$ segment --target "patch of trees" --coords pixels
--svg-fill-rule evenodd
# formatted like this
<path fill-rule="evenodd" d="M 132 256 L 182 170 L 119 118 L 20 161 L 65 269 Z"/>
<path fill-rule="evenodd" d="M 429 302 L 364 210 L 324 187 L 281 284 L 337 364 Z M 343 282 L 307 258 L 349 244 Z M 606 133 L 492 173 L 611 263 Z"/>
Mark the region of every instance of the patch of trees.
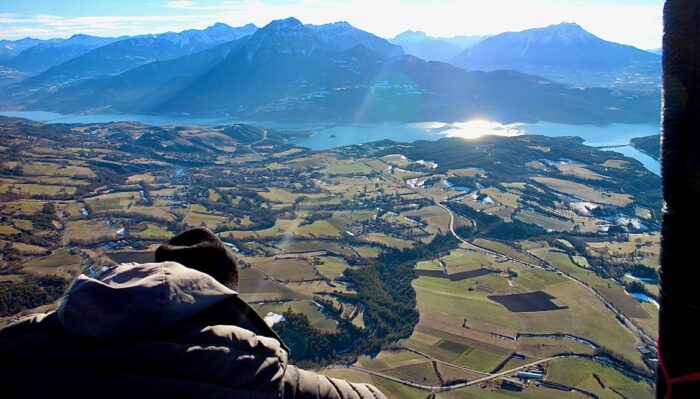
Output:
<path fill-rule="evenodd" d="M 549 190 L 544 188 L 540 191 L 536 189 L 530 184 L 526 184 L 522 190 L 521 189 L 522 193 L 520 201 L 525 202 L 529 201 L 535 203 L 539 204 L 544 207 L 555 208 L 555 202 L 559 201 L 559 197 L 558 197 Z M 540 208 L 538 211 L 546 214 L 547 212 Z"/>
<path fill-rule="evenodd" d="M 641 282 L 637 281 L 625 281 L 624 284 L 625 289 L 630 293 L 642 294 L 650 297 L 654 297 L 655 298 L 656 296 L 649 292 L 646 288 Z"/>
<path fill-rule="evenodd" d="M 42 207 L 40 211 L 33 214 L 29 217 L 32 222 L 33 228 L 39 230 L 45 230 L 54 229 L 52 222 L 56 217 L 55 206 L 51 203 L 45 203 Z"/>
<path fill-rule="evenodd" d="M 332 212 L 314 212 L 307 216 L 304 222 L 300 224 L 301 226 L 311 224 L 316 221 L 323 220 L 327 220 L 333 217 L 333 216 Z"/>
<path fill-rule="evenodd" d="M 313 328 L 306 315 L 293 312 L 290 307 L 283 315 L 284 320 L 274 324 L 274 329 L 290 349 L 290 361 L 302 367 L 316 367 L 328 364 L 339 359 L 349 352 L 353 345 L 360 342 L 360 338 L 366 335 L 366 331 L 356 328 L 350 321 L 343 319 L 336 315 L 339 321 L 336 333 L 323 332 Z"/>
<path fill-rule="evenodd" d="M 647 377 L 651 377 L 649 370 L 643 367 L 633 363 L 626 359 L 626 357 L 620 353 L 603 347 L 600 347 L 595 350 L 595 356 L 604 358 L 615 365 L 620 368 L 625 369 L 641 376 Z M 633 378 L 636 380 L 638 378 Z"/>
<path fill-rule="evenodd" d="M 517 220 L 505 223 L 500 217 L 494 215 L 490 215 L 484 212 L 480 212 L 464 204 L 450 203 L 449 206 L 451 210 L 460 215 L 475 221 L 477 229 L 471 226 L 464 226 L 456 229 L 457 232 L 464 237 L 473 237 L 477 236 L 502 240 L 518 240 L 546 236 L 548 233 L 540 226 L 528 224 Z"/>
<path fill-rule="evenodd" d="M 289 310 L 284 315 L 285 321 L 275 324 L 274 329 L 291 349 L 291 360 L 302 366 L 317 366 L 341 359 L 351 357 L 358 353 L 375 353 L 392 342 L 410 336 L 419 318 L 416 308 L 416 295 L 410 282 L 415 278 L 414 266 L 416 261 L 424 259 L 432 259 L 457 247 L 458 243 L 451 234 L 435 237 L 429 244 L 417 243 L 415 247 L 402 250 L 387 248 L 379 257 L 363 268 L 347 270 L 345 274 L 345 280 L 353 285 L 356 293 L 350 294 L 335 292 L 334 296 L 340 300 L 362 306 L 366 330 L 355 327 L 349 320 L 340 318 L 340 314 L 332 310 L 332 306 L 327 302 L 327 310 L 339 321 L 337 333 L 324 333 L 313 328 L 305 315 L 296 314 Z"/>
<path fill-rule="evenodd" d="M 657 160 L 661 159 L 660 158 L 660 135 L 652 135 L 650 136 L 633 138 L 629 141 L 634 147 L 646 153 Z"/>
<path fill-rule="evenodd" d="M 64 293 L 68 286 L 68 281 L 59 277 L 50 276 L 39 279 L 35 282 L 16 283 L 0 283 L 0 316 L 7 316 L 18 313 L 23 310 L 32 308 L 53 302 L 57 299 Z"/>
<path fill-rule="evenodd" d="M 275 323 L 275 330 L 290 349 L 290 357 L 292 361 L 297 362 L 304 360 L 321 364 L 327 359 L 332 356 L 332 350 L 330 340 L 328 336 L 320 331 L 312 327 L 306 315 L 295 313 L 289 308 L 283 315 L 286 320 Z"/>
<path fill-rule="evenodd" d="M 13 167 L 10 167 L 6 165 L 2 165 L 1 167 L 0 165 L 0 175 L 11 176 L 19 176 L 23 173 L 22 172 L 21 168 L 17 165 Z"/>
<path fill-rule="evenodd" d="M 434 176 L 436 177 L 431 177 L 425 180 L 423 184 L 427 187 L 432 186 L 439 183 L 443 179 L 440 177 Z"/>
<path fill-rule="evenodd" d="M 635 264 L 629 269 L 629 273 L 635 276 L 640 278 L 651 279 L 655 281 L 659 281 L 659 276 L 657 270 L 654 268 L 650 267 L 640 264 Z"/>
<path fill-rule="evenodd" d="M 365 323 L 370 331 L 370 335 L 367 340 L 369 350 L 376 350 L 389 342 L 409 337 L 417 323 L 419 315 L 416 309 L 416 295 L 411 283 L 415 276 L 414 267 L 416 262 L 423 259 L 432 259 L 457 247 L 457 241 L 452 235 L 439 235 L 428 244 L 418 243 L 412 248 L 401 250 L 390 248 L 383 252 L 365 268 L 345 270 L 345 280 L 351 283 L 356 292 L 355 296 L 349 296 L 345 299 L 363 307 Z"/>

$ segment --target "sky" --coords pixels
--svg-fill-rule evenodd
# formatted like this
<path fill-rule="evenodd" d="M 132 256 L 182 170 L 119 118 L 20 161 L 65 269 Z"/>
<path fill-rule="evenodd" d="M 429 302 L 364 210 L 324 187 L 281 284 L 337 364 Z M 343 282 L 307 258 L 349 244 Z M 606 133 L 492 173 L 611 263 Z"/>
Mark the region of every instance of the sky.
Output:
<path fill-rule="evenodd" d="M 339 21 L 346 21 L 359 28 L 387 38 L 409 29 L 423 31 L 432 36 L 483 35 L 545 26 L 562 22 L 576 22 L 592 33 L 604 39 L 648 49 L 661 47 L 663 0 L 378 0 L 107 0 L 0 0 L 0 39 L 16 39 L 29 36 L 39 38 L 68 37 L 76 33 L 104 36 L 116 36 L 177 31 L 192 28 L 200 29 L 219 21 L 237 27 L 251 22 L 261 27 L 273 20 L 293 16 L 305 23 L 318 24 Z"/>

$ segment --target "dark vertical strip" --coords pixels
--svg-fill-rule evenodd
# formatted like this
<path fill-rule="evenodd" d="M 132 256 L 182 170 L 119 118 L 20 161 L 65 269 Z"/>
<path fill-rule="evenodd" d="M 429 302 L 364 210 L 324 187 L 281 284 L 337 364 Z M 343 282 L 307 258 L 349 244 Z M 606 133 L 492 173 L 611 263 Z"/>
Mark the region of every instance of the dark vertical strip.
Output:
<path fill-rule="evenodd" d="M 700 5 L 699 0 L 667 0 L 664 7 L 663 65 L 663 103 L 661 153 L 663 188 L 665 207 L 663 214 L 661 248 L 661 275 L 660 348 L 662 359 L 670 376 L 674 378 L 690 374 L 700 369 L 700 335 L 697 330 L 700 319 L 700 240 L 700 168 L 700 135 L 698 131 L 700 112 L 698 99 L 699 53 L 698 12 Z M 672 398 L 700 397 L 700 384 L 692 382 L 673 386 Z M 657 398 L 664 398 L 668 387 L 660 369 L 657 378 Z"/>

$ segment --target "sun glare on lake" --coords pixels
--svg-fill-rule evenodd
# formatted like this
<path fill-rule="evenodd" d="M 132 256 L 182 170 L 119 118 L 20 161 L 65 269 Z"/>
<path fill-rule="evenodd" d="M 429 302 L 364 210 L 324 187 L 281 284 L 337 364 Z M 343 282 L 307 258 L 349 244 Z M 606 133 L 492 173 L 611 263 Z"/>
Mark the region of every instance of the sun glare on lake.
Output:
<path fill-rule="evenodd" d="M 520 124 L 504 124 L 481 119 L 474 120 L 449 124 L 442 132 L 448 137 L 459 137 L 467 139 L 476 139 L 488 135 L 511 136 L 516 136 L 526 133 L 520 128 Z"/>

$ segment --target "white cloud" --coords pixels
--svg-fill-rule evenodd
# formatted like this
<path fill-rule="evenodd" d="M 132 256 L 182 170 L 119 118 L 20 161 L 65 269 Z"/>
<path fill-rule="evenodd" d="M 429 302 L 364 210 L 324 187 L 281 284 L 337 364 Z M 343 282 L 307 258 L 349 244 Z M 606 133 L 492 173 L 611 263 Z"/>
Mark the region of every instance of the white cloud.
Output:
<path fill-rule="evenodd" d="M 229 8 L 225 1 L 220 5 L 200 5 L 198 2 L 186 0 L 176 0 L 165 3 L 165 7 L 174 9 L 197 10 L 224 10 Z"/>
<path fill-rule="evenodd" d="M 165 7 L 170 8 L 183 8 L 185 9 L 195 7 L 197 6 L 197 3 L 192 1 L 184 0 L 179 0 L 175 1 L 166 2 Z"/>
<path fill-rule="evenodd" d="M 81 33 L 98 36 L 111 36 L 134 35 L 153 33 L 159 33 L 167 31 L 180 31 L 192 27 L 203 28 L 216 21 L 209 15 L 153 16 L 94 16 L 74 17 L 70 18 L 53 15 L 36 14 L 28 16 L 16 17 L 0 17 L 0 28 L 3 38 L 14 39 L 30 36 L 40 38 L 67 37 L 77 33 Z"/>

